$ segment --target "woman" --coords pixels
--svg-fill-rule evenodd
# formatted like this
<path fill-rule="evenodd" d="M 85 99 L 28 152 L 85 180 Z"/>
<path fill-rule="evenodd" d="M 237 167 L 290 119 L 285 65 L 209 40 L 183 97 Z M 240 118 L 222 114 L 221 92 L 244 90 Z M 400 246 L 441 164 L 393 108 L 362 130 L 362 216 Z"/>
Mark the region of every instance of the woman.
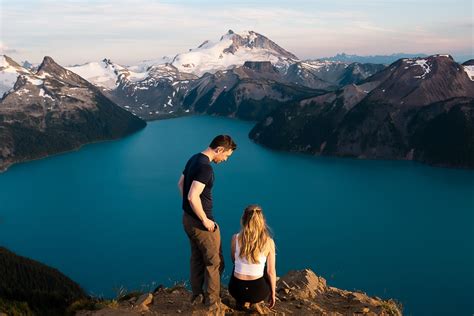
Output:
<path fill-rule="evenodd" d="M 250 205 L 245 209 L 241 219 L 241 228 L 240 232 L 232 237 L 231 250 L 231 256 L 234 263 L 234 270 L 229 283 L 229 292 L 234 297 L 237 302 L 238 307 L 242 308 L 246 302 L 253 304 L 269 299 L 269 307 L 272 308 L 275 304 L 276 275 L 275 262 L 275 244 L 270 235 L 261 207 L 257 205 Z M 264 277 L 266 264 L 267 277 Z"/>

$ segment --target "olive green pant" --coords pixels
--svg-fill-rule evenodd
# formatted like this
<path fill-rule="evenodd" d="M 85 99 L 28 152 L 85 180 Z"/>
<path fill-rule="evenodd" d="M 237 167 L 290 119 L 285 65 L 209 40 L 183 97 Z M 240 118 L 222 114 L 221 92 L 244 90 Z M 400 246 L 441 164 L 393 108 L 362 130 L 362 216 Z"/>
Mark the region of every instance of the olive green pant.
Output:
<path fill-rule="evenodd" d="M 191 248 L 190 271 L 190 281 L 193 295 L 205 294 L 206 302 L 211 305 L 220 301 L 220 283 L 221 275 L 224 269 L 224 261 L 222 253 L 220 230 L 218 226 L 211 232 L 205 229 L 202 223 L 198 220 L 185 213 L 183 215 L 183 227 L 189 239 Z M 206 290 L 204 290 L 206 284 Z"/>

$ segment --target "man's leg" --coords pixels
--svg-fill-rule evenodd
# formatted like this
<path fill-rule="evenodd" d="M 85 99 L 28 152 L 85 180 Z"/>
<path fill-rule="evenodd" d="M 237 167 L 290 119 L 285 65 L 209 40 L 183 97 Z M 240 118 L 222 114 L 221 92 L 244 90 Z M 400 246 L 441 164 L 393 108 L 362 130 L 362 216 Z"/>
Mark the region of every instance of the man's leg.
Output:
<path fill-rule="evenodd" d="M 196 236 L 194 224 L 192 219 L 187 215 L 183 215 L 183 223 L 184 229 L 189 238 L 191 250 L 190 267 L 190 281 L 193 297 L 196 297 L 200 294 L 204 294 L 203 290 L 205 271 L 205 267 L 202 253 L 200 249 L 199 242 Z"/>
<path fill-rule="evenodd" d="M 208 302 L 211 306 L 216 303 L 220 303 L 220 282 L 221 274 L 224 268 L 224 263 L 222 254 L 220 230 L 218 226 L 214 232 L 205 231 L 201 231 L 199 238 L 205 266 L 205 273 L 207 284 L 207 292 Z"/>

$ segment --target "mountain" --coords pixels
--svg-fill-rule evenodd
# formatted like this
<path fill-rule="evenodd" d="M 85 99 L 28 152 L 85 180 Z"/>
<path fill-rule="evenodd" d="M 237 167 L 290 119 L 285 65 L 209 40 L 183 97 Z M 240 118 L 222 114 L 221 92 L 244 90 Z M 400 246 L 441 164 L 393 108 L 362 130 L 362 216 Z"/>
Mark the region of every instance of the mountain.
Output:
<path fill-rule="evenodd" d="M 0 55 L 0 98 L 7 92 L 13 88 L 18 76 L 22 75 L 26 75 L 31 74 L 29 70 L 21 66 L 8 56 L 4 55 Z"/>
<path fill-rule="evenodd" d="M 464 71 L 467 73 L 468 77 L 472 80 L 474 80 L 474 59 L 470 59 L 462 64 L 463 66 Z"/>
<path fill-rule="evenodd" d="M 420 53 L 421 54 L 411 54 L 399 53 L 388 55 L 372 55 L 366 56 L 354 55 L 350 55 L 343 53 L 330 57 L 323 57 L 316 60 L 325 61 L 341 62 L 350 63 L 356 62 L 361 63 L 384 64 L 390 64 L 400 59 L 404 58 L 408 58 L 427 57 L 428 55 Z"/>
<path fill-rule="evenodd" d="M 176 55 L 172 63 L 180 72 L 191 73 L 198 76 L 202 76 L 205 72 L 215 73 L 216 71 L 229 69 L 237 66 L 241 66 L 247 61 L 269 61 L 279 69 L 285 69 L 295 60 L 299 60 L 296 56 L 282 48 L 266 37 L 253 31 L 245 31 L 238 34 L 230 30 L 221 37 L 219 41 L 213 42 L 207 40 L 196 48 L 192 49 L 188 52 Z"/>
<path fill-rule="evenodd" d="M 37 315 L 64 315 L 67 307 L 74 301 L 80 299 L 85 299 L 86 295 L 79 285 L 57 270 L 34 260 L 17 255 L 4 247 L 0 247 L 0 312 L 5 312 L 9 315 L 32 315 L 33 312 Z"/>
<path fill-rule="evenodd" d="M 468 75 L 470 65 L 460 65 L 447 55 L 435 55 L 424 58 L 401 59 L 357 85 L 349 85 L 333 92 L 281 106 L 259 122 L 250 133 L 250 137 L 259 143 L 278 149 L 328 155 L 332 155 L 376 159 L 400 159 L 415 160 L 439 166 L 461 167 L 474 168 L 474 81 Z"/>
<path fill-rule="evenodd" d="M 123 66 L 115 63 L 108 59 L 104 59 L 100 62 L 92 62 L 81 65 L 72 66 L 67 68 L 99 87 L 106 96 L 119 105 L 129 111 L 144 119 L 152 119 L 173 117 L 180 114 L 184 114 L 180 106 L 191 81 L 198 78 L 192 74 L 179 72 L 176 67 L 164 61 L 168 59 L 162 59 L 149 61 L 145 61 L 133 66 Z"/>
<path fill-rule="evenodd" d="M 195 97 L 197 85 L 201 87 L 211 76 L 216 84 L 220 79 L 227 80 L 225 76 L 212 76 L 217 73 L 231 70 L 252 62 L 265 67 L 263 61 L 275 69 L 272 80 L 281 84 L 293 86 L 297 85 L 314 89 L 334 90 L 347 83 L 357 83 L 382 69 L 383 65 L 362 64 L 358 63 L 351 64 L 339 62 L 299 61 L 296 56 L 282 48 L 266 37 L 253 31 L 235 33 L 230 30 L 216 42 L 206 41 L 198 47 L 186 53 L 176 55 L 173 59 L 166 57 L 141 62 L 137 65 L 127 66 L 117 64 L 105 58 L 101 61 L 66 67 L 71 71 L 75 72 L 101 89 L 106 96 L 125 109 L 146 120 L 160 119 L 185 115 L 194 111 L 191 100 Z M 253 79 L 257 81 L 261 79 L 258 71 L 244 75 L 247 81 Z M 198 105 L 198 112 L 202 110 Z"/>
<path fill-rule="evenodd" d="M 133 76 L 131 72 L 125 72 L 119 77 L 117 89 L 105 92 L 109 98 L 121 106 L 144 119 L 152 119 L 173 117 L 185 114 L 181 106 L 185 95 L 193 81 L 198 78 L 192 74 L 179 72 L 176 67 L 168 63 L 150 66 L 142 75 L 142 79 L 137 80 L 136 72 Z"/>
<path fill-rule="evenodd" d="M 65 68 L 77 74 L 83 78 L 104 90 L 112 90 L 118 87 L 119 76 L 124 73 L 128 71 L 125 67 L 119 65 L 112 62 L 108 59 L 104 59 L 99 62 L 92 62 L 80 65 L 76 65 Z M 128 76 L 133 80 L 137 80 L 142 79 L 141 73 L 137 73 L 131 72 Z"/>
<path fill-rule="evenodd" d="M 258 120 L 264 117 L 274 109 L 285 103 L 325 93 L 325 91 L 313 89 L 289 83 L 284 80 L 277 68 L 268 61 L 263 62 L 247 62 L 242 66 L 234 68 L 230 70 L 218 71 L 214 74 L 206 74 L 195 82 L 192 88 L 186 95 L 183 102 L 183 108 L 192 112 L 233 117 L 248 120 Z"/>
<path fill-rule="evenodd" d="M 119 107 L 103 95 L 99 89 L 81 77 L 55 63 L 51 57 L 45 57 L 36 73 L 27 72 L 18 76 L 13 88 L 0 101 L 0 170 L 5 169 L 12 163 L 39 158 L 56 153 L 75 149 L 86 143 L 123 137 L 144 127 L 146 123 L 137 117 Z"/>
<path fill-rule="evenodd" d="M 285 74 L 285 77 L 287 81 L 305 86 L 310 88 L 334 90 L 344 85 L 361 82 L 372 75 L 385 68 L 385 66 L 380 64 L 370 64 L 352 63 L 333 61 L 301 61 L 291 64 Z"/>

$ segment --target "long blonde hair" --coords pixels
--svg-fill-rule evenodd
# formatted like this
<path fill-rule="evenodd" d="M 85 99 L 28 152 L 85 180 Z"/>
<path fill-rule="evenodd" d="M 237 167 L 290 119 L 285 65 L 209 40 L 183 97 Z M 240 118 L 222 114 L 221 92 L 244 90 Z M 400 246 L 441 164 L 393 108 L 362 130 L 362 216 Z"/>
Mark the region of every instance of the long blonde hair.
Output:
<path fill-rule="evenodd" d="M 240 247 L 239 257 L 247 259 L 248 263 L 260 263 L 258 259 L 260 255 L 267 247 L 269 239 L 271 239 L 271 233 L 269 228 L 266 223 L 261 206 L 253 204 L 246 207 L 241 219 L 241 230 L 238 236 L 238 239 Z"/>

